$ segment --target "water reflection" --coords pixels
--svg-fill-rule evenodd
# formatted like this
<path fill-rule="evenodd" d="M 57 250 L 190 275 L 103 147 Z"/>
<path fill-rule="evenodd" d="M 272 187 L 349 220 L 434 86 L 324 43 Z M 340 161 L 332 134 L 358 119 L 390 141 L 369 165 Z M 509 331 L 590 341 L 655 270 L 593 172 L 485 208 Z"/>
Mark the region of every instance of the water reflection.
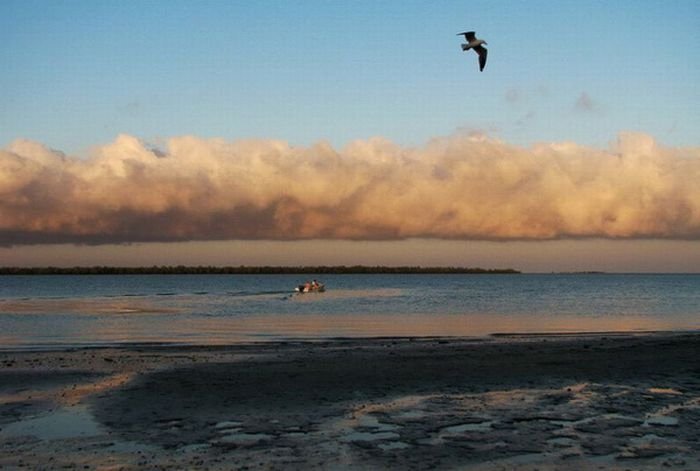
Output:
<path fill-rule="evenodd" d="M 374 314 L 343 316 L 309 315 L 297 316 L 259 315 L 228 317 L 200 317 L 154 314 L 153 315 L 77 316 L 65 324 L 44 322 L 45 332 L 34 330 L 42 321 L 33 322 L 31 328 L 18 330 L 2 337 L 0 341 L 6 346 L 33 344 L 46 345 L 143 343 L 148 342 L 168 342 L 194 344 L 225 344 L 234 342 L 267 341 L 296 339 L 311 340 L 347 337 L 481 337 L 496 333 L 565 333 L 588 332 L 632 332 L 686 330 L 689 325 L 688 321 L 677 319 L 658 319 L 640 316 L 627 316 L 623 318 L 589 318 L 570 316 L 551 318 L 540 316 L 482 315 L 466 315 Z M 696 322 L 694 329 L 700 329 L 700 324 Z"/>

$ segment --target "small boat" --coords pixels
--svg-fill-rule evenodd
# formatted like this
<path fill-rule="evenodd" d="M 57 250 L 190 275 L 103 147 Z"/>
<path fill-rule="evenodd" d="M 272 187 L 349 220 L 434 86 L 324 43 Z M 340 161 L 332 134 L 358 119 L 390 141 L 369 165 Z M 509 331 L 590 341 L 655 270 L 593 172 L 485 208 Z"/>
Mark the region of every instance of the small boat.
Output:
<path fill-rule="evenodd" d="M 324 292 L 325 290 L 325 284 L 314 281 L 312 282 L 308 282 L 304 284 L 300 285 L 295 288 L 295 291 L 299 293 Z"/>

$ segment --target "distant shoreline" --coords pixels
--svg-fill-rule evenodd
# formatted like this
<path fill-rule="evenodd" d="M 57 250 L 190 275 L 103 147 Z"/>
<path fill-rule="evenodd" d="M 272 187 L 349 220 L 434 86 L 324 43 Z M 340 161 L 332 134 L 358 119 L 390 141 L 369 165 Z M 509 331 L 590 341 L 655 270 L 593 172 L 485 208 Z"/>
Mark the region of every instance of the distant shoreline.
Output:
<path fill-rule="evenodd" d="M 409 266 L 365 266 L 361 265 L 349 266 L 227 266 L 220 267 L 213 266 L 177 266 L 126 267 L 104 266 L 48 267 L 0 267 L 0 275 L 148 275 L 155 274 L 159 275 L 172 274 L 233 274 L 256 275 L 279 274 L 521 274 L 521 272 L 512 268 L 502 269 L 490 269 L 463 267 L 431 267 Z"/>

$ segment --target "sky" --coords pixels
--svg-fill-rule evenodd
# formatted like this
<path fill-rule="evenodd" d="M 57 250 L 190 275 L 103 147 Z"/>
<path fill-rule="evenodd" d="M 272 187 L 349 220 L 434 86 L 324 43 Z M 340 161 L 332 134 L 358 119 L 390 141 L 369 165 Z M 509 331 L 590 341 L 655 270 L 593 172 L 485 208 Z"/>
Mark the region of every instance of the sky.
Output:
<path fill-rule="evenodd" d="M 4 1 L 0 10 L 0 265 L 287 264 L 401 264 L 511 267 L 529 271 L 623 271 L 700 272 L 700 58 L 700 3 L 693 1 L 495 1 L 474 6 L 473 2 L 275 1 Z M 480 73 L 475 53 L 461 51 L 459 33 L 471 29 L 488 42 L 488 63 Z"/>

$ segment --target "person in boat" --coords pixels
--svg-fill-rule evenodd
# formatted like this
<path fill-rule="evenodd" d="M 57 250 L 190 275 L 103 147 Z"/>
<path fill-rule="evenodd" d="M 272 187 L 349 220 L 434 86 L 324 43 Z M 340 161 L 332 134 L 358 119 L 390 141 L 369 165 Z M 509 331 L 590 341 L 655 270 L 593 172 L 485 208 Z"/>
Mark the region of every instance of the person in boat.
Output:
<path fill-rule="evenodd" d="M 296 288 L 298 292 L 306 293 L 316 291 L 324 291 L 324 285 L 320 283 L 315 279 L 310 282 L 308 281 L 301 285 Z"/>

